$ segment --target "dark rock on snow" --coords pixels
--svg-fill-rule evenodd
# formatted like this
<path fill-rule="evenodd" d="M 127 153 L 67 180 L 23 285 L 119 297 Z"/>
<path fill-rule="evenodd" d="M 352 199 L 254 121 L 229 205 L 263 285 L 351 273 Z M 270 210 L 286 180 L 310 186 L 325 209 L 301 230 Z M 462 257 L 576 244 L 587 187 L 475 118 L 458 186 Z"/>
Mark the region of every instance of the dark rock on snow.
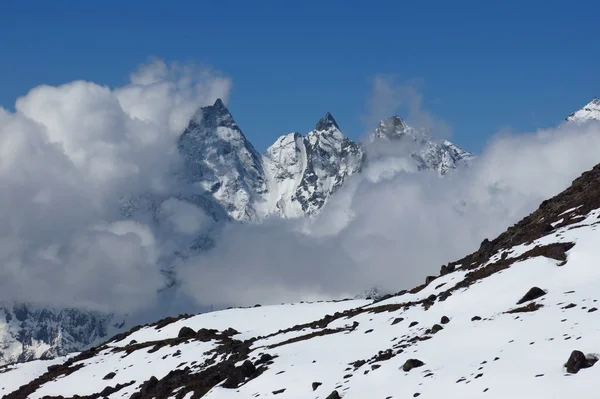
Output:
<path fill-rule="evenodd" d="M 545 291 L 538 287 L 533 287 L 516 303 L 518 304 L 522 304 L 522 303 L 536 299 L 544 295 L 547 295 Z"/>

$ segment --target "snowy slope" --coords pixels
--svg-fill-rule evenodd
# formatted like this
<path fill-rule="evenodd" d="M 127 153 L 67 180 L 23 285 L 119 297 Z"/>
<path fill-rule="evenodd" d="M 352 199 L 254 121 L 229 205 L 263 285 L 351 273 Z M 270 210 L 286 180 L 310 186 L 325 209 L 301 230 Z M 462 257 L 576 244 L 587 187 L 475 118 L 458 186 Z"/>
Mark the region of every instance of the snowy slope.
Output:
<path fill-rule="evenodd" d="M 385 141 L 402 142 L 409 145 L 411 158 L 414 163 L 417 170 L 433 170 L 442 175 L 465 165 L 469 165 L 475 156 L 450 142 L 450 141 L 437 139 L 429 135 L 422 129 L 417 129 L 410 126 L 398 116 L 396 114 L 390 118 L 381 121 L 378 126 L 369 136 L 369 142 Z"/>
<path fill-rule="evenodd" d="M 589 120 L 600 120 L 600 99 L 596 97 L 589 103 L 581 109 L 569 115 L 566 119 L 568 122 L 582 123 Z"/>
<path fill-rule="evenodd" d="M 119 335 L 104 345 L 79 354 L 39 375 L 43 362 L 17 366 L 0 374 L 0 387 L 14 388 L 14 381 L 26 374 L 37 378 L 7 395 L 6 399 L 84 395 L 114 398 L 253 398 L 258 397 L 343 399 L 382 398 L 534 398 L 595 397 L 599 365 L 593 366 L 600 351 L 600 291 L 600 250 L 597 243 L 600 239 L 600 165 L 582 175 L 565 192 L 540 204 L 540 208 L 493 240 L 484 240 L 477 252 L 441 267 L 440 275 L 424 278 L 425 284 L 373 303 L 369 301 L 342 301 L 234 309 L 195 316 L 169 319 Z"/>

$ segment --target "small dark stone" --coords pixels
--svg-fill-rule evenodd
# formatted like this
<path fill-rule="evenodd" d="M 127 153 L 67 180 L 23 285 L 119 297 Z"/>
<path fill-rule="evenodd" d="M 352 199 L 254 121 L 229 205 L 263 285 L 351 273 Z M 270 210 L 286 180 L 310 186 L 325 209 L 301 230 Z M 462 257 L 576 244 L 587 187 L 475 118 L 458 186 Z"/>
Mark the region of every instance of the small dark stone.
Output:
<path fill-rule="evenodd" d="M 442 265 L 440 269 L 440 276 L 443 276 L 449 273 L 448 267 L 446 265 Z"/>
<path fill-rule="evenodd" d="M 535 378 L 542 377 L 544 376 L 544 374 L 538 374 L 534 376 L 537 377 Z"/>
<path fill-rule="evenodd" d="M 576 304 L 572 303 L 571 303 L 563 307 L 561 308 L 563 309 L 569 309 L 577 306 Z"/>
<path fill-rule="evenodd" d="M 417 397 L 420 396 L 420 393 L 415 393 L 414 392 L 413 397 Z"/>
<path fill-rule="evenodd" d="M 417 359 L 408 359 L 404 364 L 402 367 L 403 371 L 408 372 L 414 368 L 420 367 L 424 365 L 425 363 Z"/>
<path fill-rule="evenodd" d="M 419 323 L 416 321 L 412 322 L 409 324 L 409 327 L 413 327 L 417 325 Z"/>
<path fill-rule="evenodd" d="M 392 323 L 392 325 L 398 324 L 399 323 L 403 321 L 405 319 L 401 317 L 397 317 L 399 318 L 395 318 Z"/>
<path fill-rule="evenodd" d="M 257 304 L 253 306 L 256 307 L 254 308 L 261 307 L 261 305 L 259 304 Z"/>
<path fill-rule="evenodd" d="M 596 312 L 598 309 L 595 307 L 591 308 L 588 310 L 588 313 Z"/>
<path fill-rule="evenodd" d="M 573 350 L 571 354 L 565 365 L 568 373 L 574 374 L 578 373 L 580 369 L 588 368 L 593 366 L 597 361 L 598 359 L 594 357 L 587 358 L 581 351 Z"/>
<path fill-rule="evenodd" d="M 192 328 L 185 326 L 181 328 L 178 334 L 178 338 L 188 338 L 193 337 L 197 334 L 196 333 Z"/>
<path fill-rule="evenodd" d="M 477 321 L 481 320 L 481 317 L 479 316 L 475 316 L 471 318 L 471 321 Z"/>
<path fill-rule="evenodd" d="M 433 294 L 431 294 L 431 295 L 427 297 L 427 301 L 432 302 L 434 302 L 437 298 L 437 296 Z"/>
<path fill-rule="evenodd" d="M 495 361 L 499 360 L 500 358 L 499 357 L 495 357 L 494 360 Z"/>
<path fill-rule="evenodd" d="M 373 329 L 368 329 L 370 330 L 366 330 L 365 333 L 366 334 L 373 332 Z"/>
<path fill-rule="evenodd" d="M 374 365 L 371 365 L 371 369 L 374 370 L 375 370 L 381 367 L 381 365 L 376 364 L 372 364 Z"/>
<path fill-rule="evenodd" d="M 483 373 L 480 373 L 478 374 L 473 378 L 477 379 L 483 376 Z"/>
<path fill-rule="evenodd" d="M 111 372 L 109 373 L 103 377 L 103 380 L 109 380 L 115 377 L 116 375 L 116 373 L 115 372 Z"/>
<path fill-rule="evenodd" d="M 448 291 L 447 291 L 440 293 L 438 296 L 438 300 L 441 302 L 445 301 L 446 299 L 452 295 L 452 293 Z"/>
<path fill-rule="evenodd" d="M 341 398 L 338 392 L 334 390 L 326 399 L 341 399 Z"/>
<path fill-rule="evenodd" d="M 425 284 L 427 285 L 429 284 L 437 278 L 437 276 L 427 276 L 426 279 Z"/>
<path fill-rule="evenodd" d="M 271 392 L 274 394 L 272 395 L 277 395 L 283 393 L 286 389 L 284 388 L 282 389 L 281 389 Z"/>
<path fill-rule="evenodd" d="M 347 379 L 352 377 L 352 374 L 347 374 L 343 376 L 343 379 Z"/>
<path fill-rule="evenodd" d="M 518 304 L 522 304 L 522 303 L 536 299 L 547 294 L 546 293 L 543 289 L 534 286 L 516 303 Z"/>
<path fill-rule="evenodd" d="M 320 382 L 313 382 L 312 385 L 312 390 L 315 391 L 318 387 L 322 385 L 322 383 Z"/>
<path fill-rule="evenodd" d="M 445 324 L 449 323 L 450 319 L 446 316 L 442 316 L 441 320 L 440 321 L 441 324 Z"/>
<path fill-rule="evenodd" d="M 131 340 L 128 345 L 131 346 L 129 345 L 133 345 L 137 343 L 139 341 L 133 340 Z"/>
<path fill-rule="evenodd" d="M 263 364 L 268 362 L 272 360 L 273 358 L 273 356 L 267 353 L 263 353 L 260 357 L 255 363 L 255 365 Z"/>

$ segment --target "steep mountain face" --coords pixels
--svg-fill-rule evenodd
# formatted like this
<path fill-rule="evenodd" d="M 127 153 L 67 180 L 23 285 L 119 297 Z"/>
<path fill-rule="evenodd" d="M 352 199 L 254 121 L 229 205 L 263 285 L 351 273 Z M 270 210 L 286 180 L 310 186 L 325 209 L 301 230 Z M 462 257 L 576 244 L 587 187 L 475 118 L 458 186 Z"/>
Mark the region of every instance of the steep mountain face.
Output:
<path fill-rule="evenodd" d="M 566 191 L 542 203 L 538 209 L 493 240 L 484 240 L 476 252 L 441 267 L 439 275 L 426 277 L 423 285 L 374 301 L 361 300 L 294 304 L 237 309 L 162 320 L 116 336 L 104 344 L 71 357 L 9 366 L 0 370 L 0 386 L 7 399 L 62 397 L 201 398 L 244 398 L 257 397 L 343 399 L 382 398 L 538 398 L 587 397 L 596 390 L 599 353 L 600 285 L 600 252 L 597 243 L 600 238 L 600 164 L 574 181 Z"/>
<path fill-rule="evenodd" d="M 379 140 L 397 142 L 403 142 L 411 146 L 411 156 L 418 170 L 433 170 L 443 175 L 462 166 L 469 165 L 476 156 L 460 148 L 449 141 L 436 139 L 430 136 L 423 130 L 414 128 L 407 125 L 406 122 L 396 115 L 391 118 L 381 121 L 376 129 L 370 134 L 369 139 L 371 143 Z"/>
<path fill-rule="evenodd" d="M 185 163 L 185 175 L 189 184 L 201 193 L 210 193 L 223 207 L 232 218 L 243 221 L 256 221 L 258 217 L 253 204 L 255 197 L 265 194 L 267 189 L 264 174 L 261 157 L 244 135 L 221 100 L 219 98 L 213 106 L 202 107 L 192 118 L 187 128 L 180 137 L 178 144 Z"/>
<path fill-rule="evenodd" d="M 11 304 L 0 307 L 0 364 L 26 361 L 34 359 L 52 358 L 58 356 L 62 356 L 75 351 L 79 351 L 105 340 L 119 331 L 124 327 L 124 323 L 109 315 L 97 312 L 83 311 L 76 309 L 60 309 L 38 308 L 23 304 Z"/>
<path fill-rule="evenodd" d="M 268 214 L 273 214 L 283 217 L 296 217 L 315 214 L 335 191 L 342 186 L 346 179 L 353 174 L 360 172 L 366 155 L 360 145 L 345 137 L 331 114 L 327 113 L 317 124 L 315 129 L 305 137 L 295 133 L 280 137 L 272 146 L 268 148 L 264 156 L 265 169 L 268 173 L 270 193 L 265 197 L 265 203 Z"/>
<path fill-rule="evenodd" d="M 566 119 L 568 122 L 582 123 L 589 120 L 600 120 L 600 100 L 597 96 L 593 100 L 581 109 L 569 115 Z"/>

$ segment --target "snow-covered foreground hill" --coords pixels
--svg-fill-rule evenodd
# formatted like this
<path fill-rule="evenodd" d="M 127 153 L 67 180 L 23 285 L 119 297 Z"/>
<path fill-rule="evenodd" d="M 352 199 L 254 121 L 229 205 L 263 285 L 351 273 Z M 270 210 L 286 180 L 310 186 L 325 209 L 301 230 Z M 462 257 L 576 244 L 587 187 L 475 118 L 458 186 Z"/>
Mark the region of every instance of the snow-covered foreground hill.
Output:
<path fill-rule="evenodd" d="M 527 398 L 594 397 L 600 365 L 593 367 L 600 353 L 600 267 L 600 230 L 600 165 L 582 175 L 564 193 L 542 203 L 539 209 L 493 240 L 484 240 L 477 252 L 441 267 L 439 276 L 429 276 L 423 285 L 378 301 L 348 301 L 295 304 L 236 309 L 164 320 L 123 333 L 102 345 L 70 357 L 8 366 L 0 370 L 0 389 L 7 399 L 75 397 L 96 398 L 246 398 L 267 397 L 288 398 L 461 398 Z"/>

